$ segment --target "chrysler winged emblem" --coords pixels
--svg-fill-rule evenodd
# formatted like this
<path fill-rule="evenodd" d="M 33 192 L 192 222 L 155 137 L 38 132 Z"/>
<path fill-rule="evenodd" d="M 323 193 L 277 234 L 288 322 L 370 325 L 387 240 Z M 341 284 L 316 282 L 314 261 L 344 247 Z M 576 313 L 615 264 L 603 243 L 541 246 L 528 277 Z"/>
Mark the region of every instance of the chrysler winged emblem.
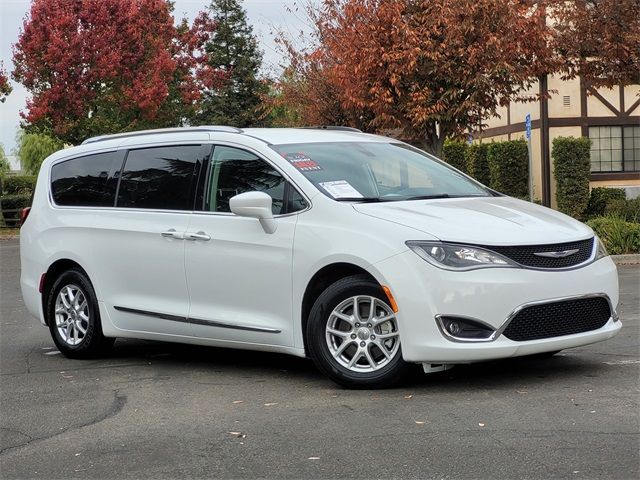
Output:
<path fill-rule="evenodd" d="M 578 252 L 580 250 L 578 249 L 571 249 L 569 250 L 549 252 L 536 252 L 533 254 L 540 257 L 553 258 L 564 258 L 574 254 Z"/>

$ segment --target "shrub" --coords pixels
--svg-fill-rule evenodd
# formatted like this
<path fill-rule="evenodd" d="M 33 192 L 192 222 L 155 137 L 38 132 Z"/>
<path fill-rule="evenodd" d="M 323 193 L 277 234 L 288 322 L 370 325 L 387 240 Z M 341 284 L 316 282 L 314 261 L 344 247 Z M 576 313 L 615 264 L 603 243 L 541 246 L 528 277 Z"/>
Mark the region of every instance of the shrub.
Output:
<path fill-rule="evenodd" d="M 2 178 L 10 169 L 10 165 L 8 160 L 6 157 L 2 144 L 0 144 L 0 178 Z"/>
<path fill-rule="evenodd" d="M 601 239 L 610 254 L 623 254 L 640 253 L 640 224 L 636 223 L 628 222 L 618 217 L 608 216 L 604 217 L 597 217 L 590 220 L 587 223 Z"/>
<path fill-rule="evenodd" d="M 560 137 L 553 139 L 552 154 L 554 166 L 554 176 L 556 180 L 556 198 L 559 210 L 575 218 L 581 218 L 588 205 L 589 199 L 590 153 L 591 140 L 587 138 Z"/>
<path fill-rule="evenodd" d="M 36 180 L 35 176 L 25 176 L 10 176 L 3 179 L 2 184 L 2 192 L 6 195 L 15 195 L 20 194 L 31 195 L 35 188 Z"/>
<path fill-rule="evenodd" d="M 596 187 L 591 190 L 589 201 L 583 216 L 590 218 L 604 215 L 608 204 L 612 201 L 617 200 L 626 200 L 626 195 L 625 190 L 621 188 Z"/>
<path fill-rule="evenodd" d="M 468 146 L 465 142 L 454 140 L 446 140 L 443 146 L 442 155 L 443 160 L 455 168 L 467 174 L 467 165 L 465 155 Z"/>
<path fill-rule="evenodd" d="M 18 226 L 20 222 L 20 209 L 29 206 L 30 204 L 31 195 L 19 194 L 14 195 L 5 195 L 0 198 L 0 209 L 6 225 L 9 227 L 14 226 Z M 14 212 L 7 212 L 7 210 L 18 210 Z"/>
<path fill-rule="evenodd" d="M 485 143 L 486 144 L 473 144 L 468 146 L 465 155 L 467 166 L 467 172 L 475 179 L 481 183 L 488 186 L 490 185 L 491 179 L 487 156 L 489 145 Z"/>
<path fill-rule="evenodd" d="M 608 202 L 605 208 L 605 214 L 609 216 L 615 216 L 623 219 L 629 222 L 640 223 L 640 197 L 633 199 L 615 199 Z"/>
<path fill-rule="evenodd" d="M 490 187 L 509 196 L 524 198 L 528 198 L 528 152 L 527 143 L 523 140 L 508 141 L 491 143 L 488 147 L 487 158 L 490 175 Z"/>

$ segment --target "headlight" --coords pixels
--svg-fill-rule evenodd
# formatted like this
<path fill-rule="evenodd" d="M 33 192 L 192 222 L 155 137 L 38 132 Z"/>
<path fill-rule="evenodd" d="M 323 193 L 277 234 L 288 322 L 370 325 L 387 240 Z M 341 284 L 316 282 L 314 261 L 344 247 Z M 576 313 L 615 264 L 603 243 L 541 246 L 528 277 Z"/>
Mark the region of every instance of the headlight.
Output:
<path fill-rule="evenodd" d="M 473 246 L 424 241 L 407 241 L 406 245 L 422 258 L 437 267 L 449 270 L 461 271 L 481 268 L 512 267 L 519 267 L 514 262 L 507 258 L 494 252 Z"/>
<path fill-rule="evenodd" d="M 609 255 L 603 243 L 600 239 L 600 238 L 596 236 L 597 246 L 595 261 L 605 257 Z"/>

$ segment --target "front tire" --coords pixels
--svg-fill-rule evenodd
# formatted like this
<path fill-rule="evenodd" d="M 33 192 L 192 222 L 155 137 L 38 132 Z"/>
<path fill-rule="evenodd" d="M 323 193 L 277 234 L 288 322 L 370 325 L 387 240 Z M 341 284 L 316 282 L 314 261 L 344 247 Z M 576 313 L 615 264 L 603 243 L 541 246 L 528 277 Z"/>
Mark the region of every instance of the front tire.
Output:
<path fill-rule="evenodd" d="M 406 377 L 412 367 L 402 359 L 398 324 L 397 319 L 382 288 L 367 275 L 356 275 L 339 280 L 329 287 L 318 297 L 311 310 L 306 329 L 307 344 L 311 358 L 319 369 L 331 379 L 343 386 L 356 389 L 385 388 L 395 385 Z"/>
<path fill-rule="evenodd" d="M 56 280 L 49 292 L 46 306 L 47 318 L 51 334 L 55 344 L 61 353 L 70 358 L 92 358 L 104 354 L 114 344 L 114 339 L 103 336 L 97 298 L 92 285 L 85 273 L 79 269 L 70 269 L 61 274 Z"/>

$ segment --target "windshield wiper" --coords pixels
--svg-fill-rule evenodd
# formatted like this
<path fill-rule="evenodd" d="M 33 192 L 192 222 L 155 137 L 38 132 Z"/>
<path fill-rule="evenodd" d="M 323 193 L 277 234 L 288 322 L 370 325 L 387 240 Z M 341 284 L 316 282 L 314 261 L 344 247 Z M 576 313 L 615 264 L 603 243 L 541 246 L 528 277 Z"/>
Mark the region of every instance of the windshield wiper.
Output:
<path fill-rule="evenodd" d="M 451 198 L 451 195 L 447 194 L 436 194 L 432 195 L 424 195 L 409 197 L 403 200 L 421 200 L 436 199 L 447 198 Z"/>
<path fill-rule="evenodd" d="M 334 198 L 335 201 L 342 202 L 379 202 L 386 201 L 378 197 L 341 197 L 339 198 Z"/>
<path fill-rule="evenodd" d="M 403 200 L 427 200 L 431 199 L 454 198 L 461 198 L 482 197 L 486 197 L 487 195 L 476 194 L 458 195 L 453 194 L 448 194 L 444 193 L 444 194 L 425 195 L 409 197 Z"/>

